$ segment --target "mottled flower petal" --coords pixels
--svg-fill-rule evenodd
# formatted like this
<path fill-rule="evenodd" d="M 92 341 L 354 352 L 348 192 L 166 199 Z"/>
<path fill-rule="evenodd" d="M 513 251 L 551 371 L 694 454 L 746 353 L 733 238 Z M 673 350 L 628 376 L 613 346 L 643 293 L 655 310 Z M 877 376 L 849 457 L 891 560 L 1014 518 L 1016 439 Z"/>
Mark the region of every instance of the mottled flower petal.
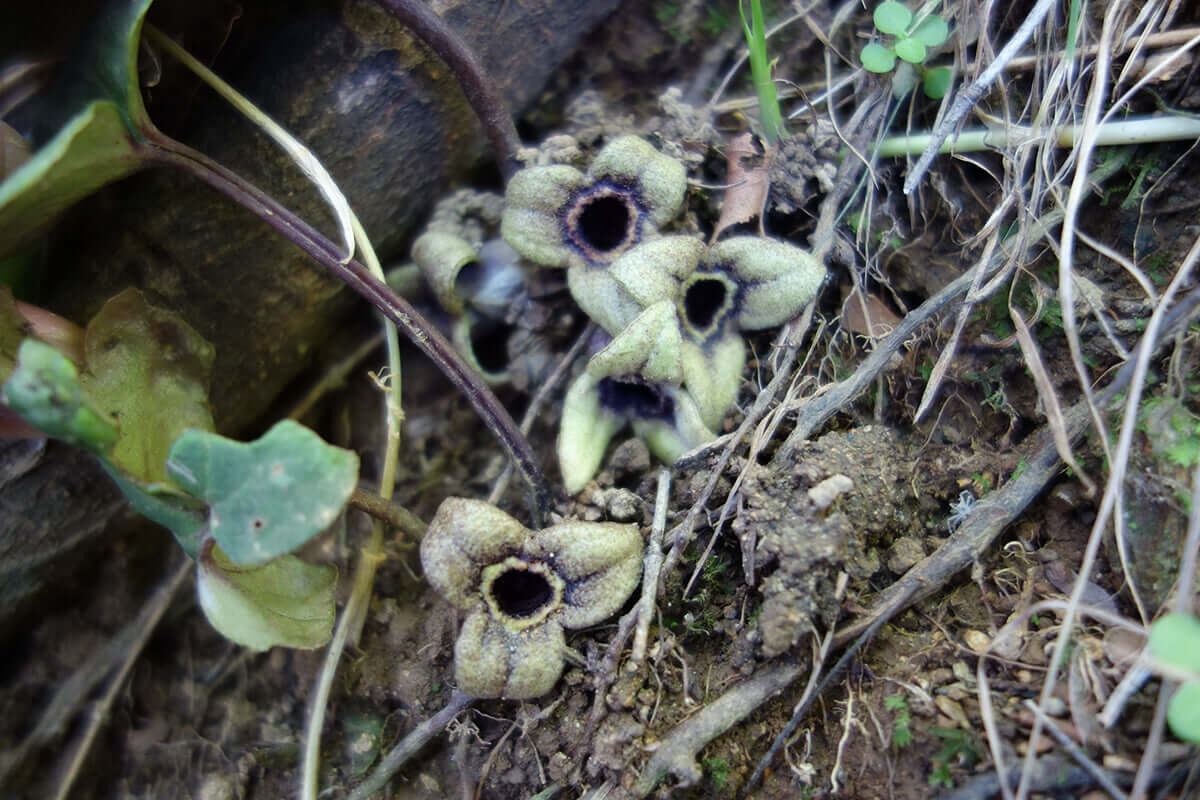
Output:
<path fill-rule="evenodd" d="M 412 247 L 412 258 L 433 290 L 441 306 L 453 315 L 463 311 L 463 298 L 454 290 L 459 274 L 467 265 L 478 262 L 478 255 L 473 247 L 461 237 L 436 231 L 429 231 L 417 238 Z"/>
<path fill-rule="evenodd" d="M 431 586 L 449 602 L 461 608 L 469 608 L 482 602 L 479 587 L 482 567 L 498 562 L 517 552 L 529 535 L 529 531 L 516 520 L 494 506 L 482 501 L 452 497 L 443 501 L 428 528 L 420 547 L 422 565 L 425 575 Z"/>
<path fill-rule="evenodd" d="M 590 318 L 611 335 L 616 335 L 635 319 L 642 311 L 642 307 L 613 278 L 608 269 L 580 265 L 570 267 L 567 272 L 568 289 L 578 305 Z"/>
<path fill-rule="evenodd" d="M 605 450 L 612 437 L 625 423 L 625 419 L 602 407 L 598 388 L 598 379 L 584 371 L 573 383 L 565 396 L 559 434 L 556 447 L 560 469 L 566 490 L 572 494 L 581 490 L 594 475 L 602 461 Z"/>
<path fill-rule="evenodd" d="M 707 427 L 701 418 L 695 403 L 686 391 L 671 389 L 670 394 L 674 404 L 674 413 L 671 420 L 633 419 L 633 427 L 636 434 L 645 441 L 656 458 L 668 465 L 673 463 L 686 452 L 716 438 L 716 433 Z"/>
<path fill-rule="evenodd" d="M 650 218 L 655 226 L 661 226 L 678 215 L 682 207 L 686 189 L 686 169 L 682 163 L 657 151 L 647 141 L 635 136 L 622 136 L 611 141 L 594 158 L 589 168 L 589 175 L 617 178 L 637 187 Z"/>
<path fill-rule="evenodd" d="M 688 341 L 683 342 L 681 363 L 684 387 L 694 401 L 700 417 L 706 426 L 713 429 L 719 429 L 724 416 L 736 400 L 746 356 L 746 345 L 742 337 L 730 330 L 726 335 L 707 343 L 702 347 Z"/>
<path fill-rule="evenodd" d="M 472 611 L 465 619 L 455 646 L 455 679 L 460 692 L 481 698 L 531 699 L 549 693 L 563 670 L 563 652 L 565 641 L 562 625 L 553 620 L 514 633 L 492 618 L 483 608 Z"/>
<path fill-rule="evenodd" d="M 608 268 L 612 276 L 643 308 L 663 300 L 674 300 L 679 296 L 680 282 L 695 270 L 705 252 L 704 243 L 698 238 L 687 236 L 666 236 L 644 243 L 622 255 Z"/>
<path fill-rule="evenodd" d="M 580 628 L 595 624 L 615 613 L 628 598 L 638 583 L 641 572 L 643 541 L 636 525 L 593 522 L 567 521 L 535 533 L 526 547 L 528 557 L 545 559 L 566 582 L 562 608 L 556 618 L 567 628 Z"/>
<path fill-rule="evenodd" d="M 505 207 L 501 221 L 501 235 L 511 246 L 531 261 L 549 267 L 566 267 L 572 252 L 565 239 L 560 217 L 560 212 L 571 196 L 589 183 L 589 179 L 576 169 L 563 165 L 554 165 L 528 168 L 515 174 L 509 182 L 505 194 Z"/>
<path fill-rule="evenodd" d="M 595 378 L 636 374 L 648 381 L 657 382 L 679 383 L 682 379 L 680 352 L 683 343 L 674 307 L 670 302 L 664 300 L 649 307 L 614 337 L 612 341 L 589 360 L 587 369 Z"/>
<path fill-rule="evenodd" d="M 713 246 L 706 260 L 706 266 L 724 266 L 736 279 L 743 289 L 740 307 L 736 309 L 738 324 L 742 329 L 753 330 L 779 325 L 795 316 L 818 292 L 826 276 L 826 268 L 810 254 L 796 246 L 775 240 L 752 236 L 740 236 L 726 239 Z"/>

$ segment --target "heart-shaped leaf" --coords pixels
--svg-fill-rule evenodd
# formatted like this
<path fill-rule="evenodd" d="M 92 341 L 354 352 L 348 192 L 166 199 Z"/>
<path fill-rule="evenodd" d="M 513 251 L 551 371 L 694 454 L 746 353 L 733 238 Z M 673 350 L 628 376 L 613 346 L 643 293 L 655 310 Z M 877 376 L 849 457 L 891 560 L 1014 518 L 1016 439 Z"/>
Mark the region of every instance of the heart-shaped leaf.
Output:
<path fill-rule="evenodd" d="M 176 313 L 149 305 L 139 290 L 128 289 L 109 300 L 89 323 L 85 335 L 86 371 L 82 377 L 84 389 L 99 407 L 118 421 L 122 434 L 110 456 L 117 466 L 141 482 L 156 483 L 167 479 L 165 463 L 173 443 L 183 431 L 192 428 L 212 430 L 213 422 L 207 399 L 209 380 L 214 354 L 213 347 Z"/>
<path fill-rule="evenodd" d="M 942 66 L 930 69 L 926 71 L 923 81 L 923 91 L 928 98 L 936 100 L 944 97 L 949 90 L 953 75 L 951 68 Z"/>
<path fill-rule="evenodd" d="M 896 62 L 896 55 L 892 50 L 878 43 L 868 43 L 860 53 L 860 60 L 866 70 L 870 72 L 882 74 L 892 70 Z"/>
<path fill-rule="evenodd" d="M 235 564 L 218 548 L 212 547 L 198 561 L 197 589 L 200 604 L 212 626 L 226 637 L 253 650 L 265 650 L 276 645 L 307 649 L 323 646 L 330 640 L 335 614 L 335 591 L 337 571 L 334 567 L 310 565 L 291 555 L 284 555 L 265 564 L 251 566 Z"/>
<path fill-rule="evenodd" d="M 925 45 L 918 40 L 909 38 L 910 39 L 899 39 L 895 45 L 895 53 L 901 59 L 909 63 L 918 64 L 924 61 L 927 53 Z"/>
<path fill-rule="evenodd" d="M 44 103 L 46 117 L 61 115 L 62 124 L 35 155 L 0 185 L 0 256 L 14 251 L 47 227 L 62 210 L 104 185 L 138 170 L 142 163 L 134 134 L 137 128 L 150 126 L 137 85 L 136 60 L 142 22 L 151 0 L 115 0 L 94 21 L 85 40 L 76 49 L 72 63 L 64 69 L 64 80 Z"/>
<path fill-rule="evenodd" d="M 921 42 L 927 47 L 936 47 L 945 42 L 949 34 L 948 24 L 945 19 L 937 15 L 929 15 L 912 31 L 911 37 Z"/>
<path fill-rule="evenodd" d="M 182 434 L 171 449 L 167 467 L 168 474 L 186 490 L 210 505 L 209 532 L 231 560 L 238 564 L 258 564 L 294 550 L 331 524 L 347 501 L 357 481 L 358 459 L 355 453 L 328 445 L 309 429 L 290 420 L 282 420 L 255 442 L 241 443 L 205 431 L 193 430 Z"/>

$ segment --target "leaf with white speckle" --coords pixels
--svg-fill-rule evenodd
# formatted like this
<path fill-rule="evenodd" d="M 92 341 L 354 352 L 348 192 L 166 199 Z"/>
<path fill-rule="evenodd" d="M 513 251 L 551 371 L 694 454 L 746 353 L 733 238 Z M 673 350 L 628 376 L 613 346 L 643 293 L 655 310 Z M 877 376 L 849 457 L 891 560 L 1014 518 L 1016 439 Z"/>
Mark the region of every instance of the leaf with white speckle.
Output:
<path fill-rule="evenodd" d="M 209 503 L 209 532 L 232 562 L 239 564 L 258 564 L 295 550 L 331 524 L 346 503 L 357 482 L 358 459 L 355 453 L 326 444 L 314 432 L 290 420 L 283 420 L 255 442 L 241 443 L 202 430 L 187 431 L 173 444 L 167 464 L 168 475 L 186 490 Z"/>

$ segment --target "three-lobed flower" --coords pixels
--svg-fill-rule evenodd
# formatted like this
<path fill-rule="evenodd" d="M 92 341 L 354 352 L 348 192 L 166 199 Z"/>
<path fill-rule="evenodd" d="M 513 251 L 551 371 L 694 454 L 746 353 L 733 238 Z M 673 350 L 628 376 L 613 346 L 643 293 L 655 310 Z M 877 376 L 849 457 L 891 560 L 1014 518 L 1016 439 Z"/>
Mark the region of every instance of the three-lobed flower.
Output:
<path fill-rule="evenodd" d="M 563 670 L 566 629 L 588 628 L 616 612 L 638 585 L 642 562 L 642 539 L 637 526 L 629 524 L 567 521 L 532 533 L 505 512 L 483 501 L 451 497 L 442 502 L 421 543 L 421 560 L 427 580 L 448 602 L 468 612 L 455 645 L 455 679 L 461 692 L 483 698 L 533 699 L 550 691 Z"/>

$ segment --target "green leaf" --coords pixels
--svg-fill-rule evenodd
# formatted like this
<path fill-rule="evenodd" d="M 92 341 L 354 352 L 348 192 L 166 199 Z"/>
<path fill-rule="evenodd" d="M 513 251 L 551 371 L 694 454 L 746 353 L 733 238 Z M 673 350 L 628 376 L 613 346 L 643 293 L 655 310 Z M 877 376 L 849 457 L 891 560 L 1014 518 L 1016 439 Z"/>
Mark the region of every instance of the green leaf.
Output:
<path fill-rule="evenodd" d="M 899 36 L 904 35 L 912 19 L 912 14 L 905 6 L 898 2 L 885 2 L 876 7 L 873 16 L 875 26 L 881 33 Z"/>
<path fill-rule="evenodd" d="M 48 435 L 97 453 L 107 453 L 118 439 L 118 429 L 86 396 L 74 364 L 51 346 L 32 339 L 26 339 L 19 348 L 17 367 L 3 387 L 4 401 L 19 415 L 32 425 Z"/>
<path fill-rule="evenodd" d="M 260 563 L 296 549 L 331 524 L 346 503 L 357 482 L 358 459 L 355 453 L 326 444 L 313 432 L 290 420 L 278 422 L 262 438 L 250 443 L 240 443 L 205 431 L 188 431 L 173 444 L 167 466 L 168 472 L 184 489 L 210 503 L 209 532 L 233 562 L 241 564 Z"/>
<path fill-rule="evenodd" d="M 60 212 L 102 186 L 136 171 L 143 164 L 137 148 L 137 128 L 150 126 L 138 88 L 136 63 L 141 24 L 151 0 L 123 0 L 111 3 L 94 22 L 85 41 L 77 49 L 73 61 L 64 69 L 65 83 L 45 102 L 46 116 L 60 116 L 62 122 L 55 134 L 33 157 L 0 185 L 0 256 L 12 253 L 46 228 Z"/>
<path fill-rule="evenodd" d="M 1194 673 L 1200 673 L 1200 620 L 1190 614 L 1178 613 L 1170 613 L 1155 621 L 1150 629 L 1149 644 L 1150 651 L 1156 659 Z"/>
<path fill-rule="evenodd" d="M 943 98 L 949 90 L 952 81 L 953 73 L 951 67 L 939 67 L 926 70 L 923 82 L 923 92 L 928 98 L 937 100 Z"/>
<path fill-rule="evenodd" d="M 910 38 L 915 39 L 930 48 L 939 46 L 948 39 L 949 29 L 946 20 L 937 15 L 929 15 L 911 32 Z"/>
<path fill-rule="evenodd" d="M 895 45 L 895 53 L 901 59 L 909 63 L 918 64 L 925 60 L 927 51 L 925 45 L 916 39 L 907 38 L 898 40 Z"/>
<path fill-rule="evenodd" d="M 212 347 L 176 313 L 150 306 L 140 291 L 130 288 L 109 300 L 89 324 L 85 334 L 86 372 L 82 381 L 89 397 L 120 423 L 121 436 L 110 456 L 119 468 L 140 481 L 155 483 L 167 480 L 166 461 L 172 444 L 187 428 L 213 429 L 213 422 L 207 400 L 209 379 L 214 354 Z"/>
<path fill-rule="evenodd" d="M 198 561 L 197 590 L 200 604 L 212 626 L 232 641 L 254 650 L 265 650 L 276 645 L 307 649 L 323 646 L 330 640 L 334 620 L 337 571 L 334 567 L 310 565 L 291 555 L 285 555 L 261 565 L 248 566 L 235 564 L 217 547 L 211 547 Z"/>
<path fill-rule="evenodd" d="M 875 73 L 886 73 L 892 70 L 896 62 L 896 57 L 893 51 L 878 43 L 870 43 L 863 48 L 860 54 L 860 60 L 866 70 Z"/>
<path fill-rule="evenodd" d="M 1171 729 L 1179 738 L 1194 744 L 1200 744 L 1200 682 L 1190 681 L 1182 684 L 1178 689 L 1170 701 L 1167 710 L 1167 721 Z"/>
<path fill-rule="evenodd" d="M 180 494 L 178 490 L 161 484 L 142 484 L 125 475 L 110 462 L 102 459 L 101 466 L 118 487 L 135 511 L 150 520 L 168 529 L 190 558 L 195 559 L 199 557 L 207 527 L 206 509 L 195 499 Z"/>

